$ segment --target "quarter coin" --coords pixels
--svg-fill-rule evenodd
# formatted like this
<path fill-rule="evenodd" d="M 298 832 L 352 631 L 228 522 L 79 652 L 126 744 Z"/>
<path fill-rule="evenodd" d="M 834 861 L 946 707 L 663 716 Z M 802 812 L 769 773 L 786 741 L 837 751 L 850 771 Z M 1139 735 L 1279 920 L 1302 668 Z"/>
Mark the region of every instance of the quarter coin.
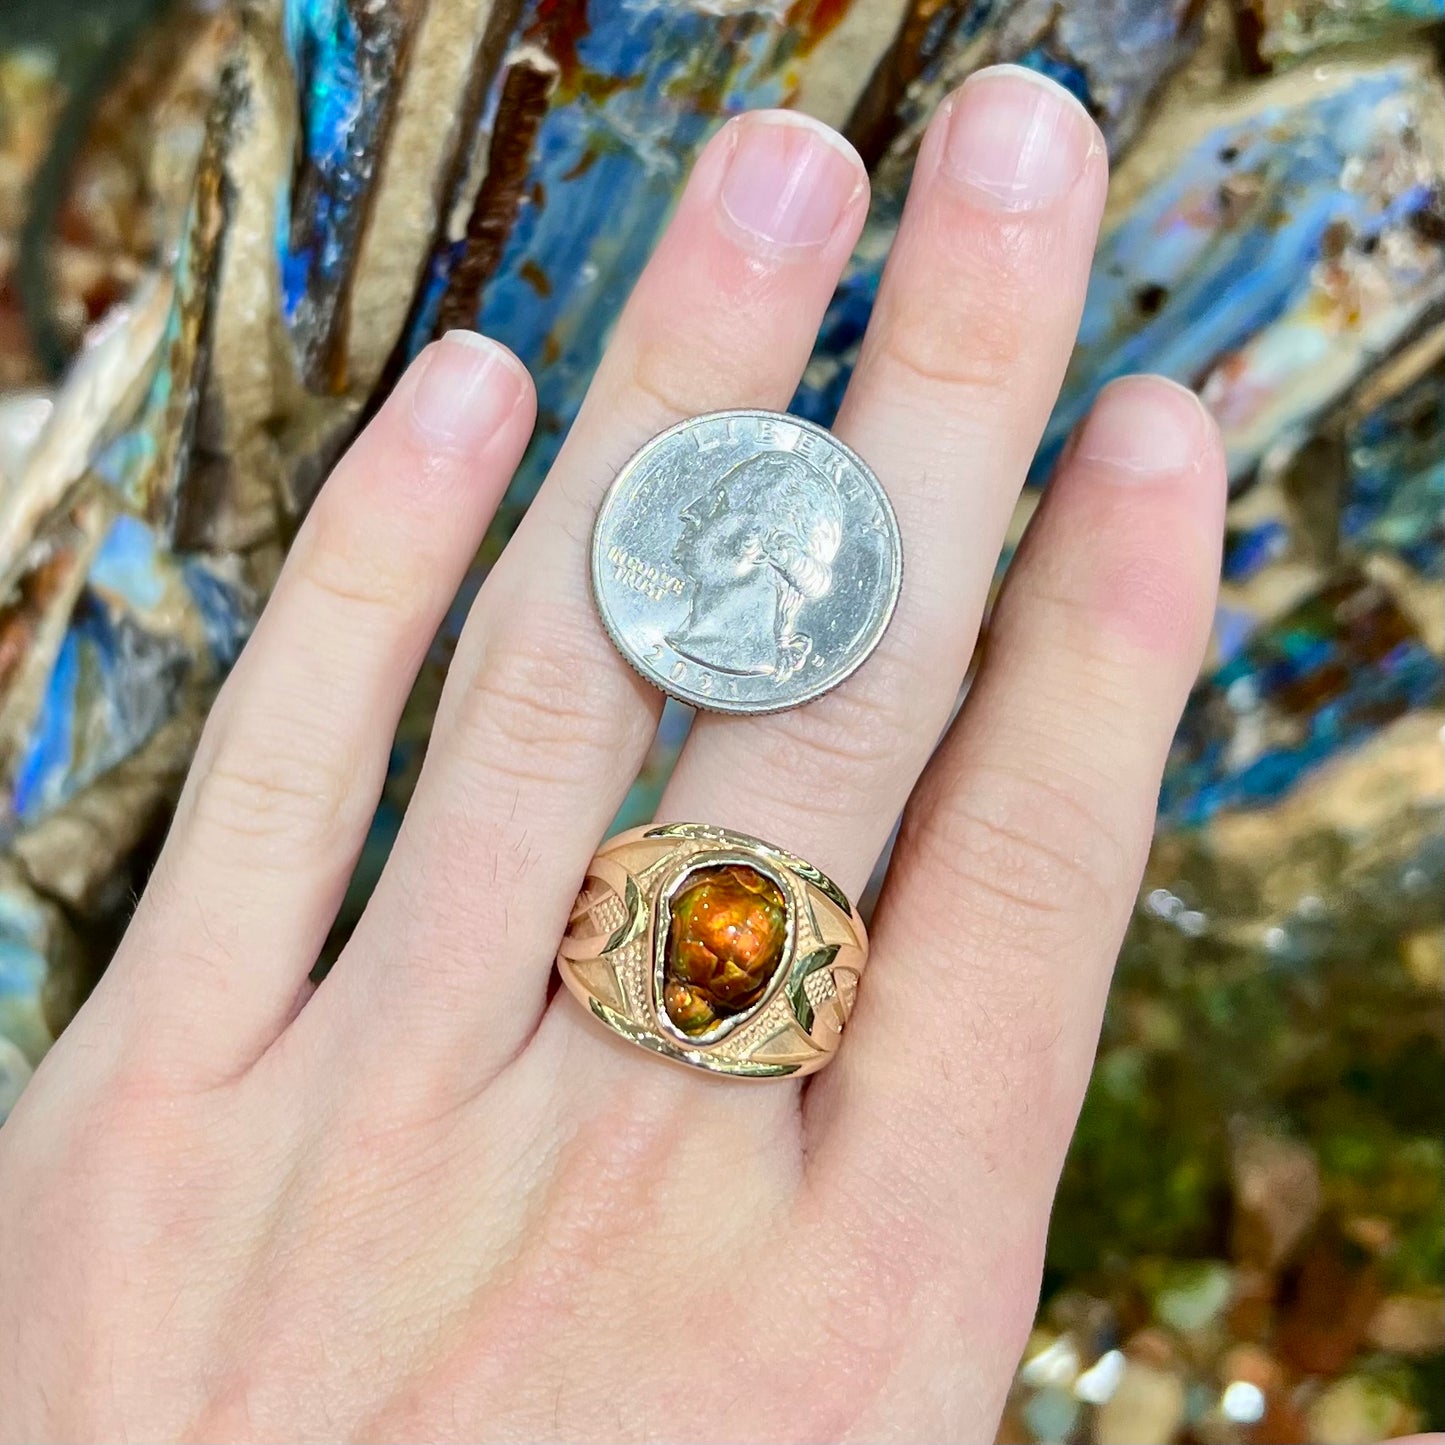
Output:
<path fill-rule="evenodd" d="M 690 418 L 653 438 L 620 471 L 601 505 L 593 535 L 591 567 L 595 600 L 607 632 L 623 656 L 643 677 L 671 696 L 696 707 L 734 713 L 767 713 L 807 703 L 840 683 L 866 661 L 891 620 L 901 586 L 902 550 L 896 518 L 882 486 L 866 464 L 827 430 L 790 414 L 739 409 Z"/>

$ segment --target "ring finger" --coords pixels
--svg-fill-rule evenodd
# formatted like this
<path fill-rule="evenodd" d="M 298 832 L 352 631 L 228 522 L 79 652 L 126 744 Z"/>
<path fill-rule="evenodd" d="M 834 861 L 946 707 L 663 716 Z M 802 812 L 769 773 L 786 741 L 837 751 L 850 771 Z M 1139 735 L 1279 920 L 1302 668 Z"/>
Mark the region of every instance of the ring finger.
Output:
<path fill-rule="evenodd" d="M 527 1039 L 544 1006 L 551 959 L 588 859 L 636 773 L 654 728 L 659 702 L 613 650 L 596 618 L 587 585 L 586 545 L 598 501 L 618 468 L 645 439 L 689 414 L 729 406 L 782 406 L 795 389 L 825 307 L 866 211 L 866 175 L 851 148 L 822 126 L 790 114 L 764 111 L 733 122 L 705 149 L 657 252 L 634 290 L 563 450 L 512 542 L 488 578 L 465 627 L 437 716 L 429 755 L 389 864 L 351 945 L 316 1002 L 331 994 L 329 1027 L 341 1048 L 383 1047 L 400 1060 L 415 1060 L 418 1087 L 469 1091 L 484 1082 Z M 402 1091 L 404 1065 L 388 1074 L 388 1091 Z"/>

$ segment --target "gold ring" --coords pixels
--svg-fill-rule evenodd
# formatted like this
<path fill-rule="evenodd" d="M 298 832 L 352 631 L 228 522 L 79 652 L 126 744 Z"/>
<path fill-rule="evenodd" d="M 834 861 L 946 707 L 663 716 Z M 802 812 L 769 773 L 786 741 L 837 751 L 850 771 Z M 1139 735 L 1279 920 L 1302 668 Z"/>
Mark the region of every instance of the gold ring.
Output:
<path fill-rule="evenodd" d="M 701 824 L 682 823 L 634 829 L 608 841 L 591 861 L 556 960 L 563 981 L 594 1018 L 623 1038 L 664 1058 L 716 1073 L 753 1078 L 786 1077 L 814 1072 L 832 1059 L 854 1002 L 868 947 L 865 927 L 845 894 L 826 876 L 800 858 L 747 835 Z"/>

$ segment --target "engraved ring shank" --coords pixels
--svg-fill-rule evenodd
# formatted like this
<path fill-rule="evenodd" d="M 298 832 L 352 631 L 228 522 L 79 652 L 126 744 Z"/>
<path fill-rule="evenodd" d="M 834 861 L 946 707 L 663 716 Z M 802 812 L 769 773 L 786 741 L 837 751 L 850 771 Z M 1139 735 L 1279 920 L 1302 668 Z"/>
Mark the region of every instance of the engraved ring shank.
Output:
<path fill-rule="evenodd" d="M 562 980 L 595 1020 L 629 1042 L 676 1063 L 734 1077 L 781 1078 L 811 1073 L 832 1060 L 851 1011 L 867 955 L 867 931 L 844 893 L 803 859 L 743 834 L 699 824 L 684 823 L 635 829 L 605 843 L 590 865 L 556 960 Z"/>

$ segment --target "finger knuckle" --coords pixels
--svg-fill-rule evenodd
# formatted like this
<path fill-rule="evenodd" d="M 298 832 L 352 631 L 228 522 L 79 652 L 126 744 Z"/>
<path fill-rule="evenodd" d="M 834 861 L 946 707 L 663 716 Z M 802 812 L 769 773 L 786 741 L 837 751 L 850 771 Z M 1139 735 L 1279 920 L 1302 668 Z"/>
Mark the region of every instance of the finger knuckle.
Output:
<path fill-rule="evenodd" d="M 709 403 L 702 399 L 705 390 L 696 382 L 697 353 L 684 360 L 673 349 L 645 342 L 636 349 L 624 388 L 634 408 L 647 418 L 649 427 L 655 431 L 707 408 Z"/>
<path fill-rule="evenodd" d="M 1009 316 L 978 312 L 976 321 L 969 307 L 949 315 L 930 315 L 922 308 L 907 308 L 890 324 L 882 340 L 879 357 L 883 367 L 903 383 L 932 394 L 938 392 L 994 393 L 1006 387 L 1018 374 L 1023 352 L 1022 331 Z"/>
<path fill-rule="evenodd" d="M 574 616 L 551 617 L 533 610 L 525 626 L 498 628 L 466 688 L 460 711 L 459 729 L 468 749 L 516 778 L 546 781 L 580 777 L 604 765 L 619 745 L 617 720 L 625 715 L 630 686 L 618 663 Z"/>
<path fill-rule="evenodd" d="M 222 750 L 196 780 L 190 814 L 198 832 L 224 839 L 227 845 L 241 845 L 261 855 L 278 844 L 287 845 L 286 858 L 294 851 L 310 852 L 327 848 L 338 835 L 349 836 L 371 811 L 373 793 L 358 784 L 359 769 L 341 755 L 327 756 L 324 749 L 301 752 L 294 743 L 278 746 L 257 741 L 256 745 Z"/>
<path fill-rule="evenodd" d="M 734 304 L 698 319 L 688 333 L 679 332 L 671 311 L 627 329 L 627 355 L 616 396 L 644 425 L 644 436 L 704 411 L 743 404 L 749 399 L 788 393 L 795 383 L 798 360 L 791 338 L 778 335 L 777 295 L 734 298 Z M 739 377 L 743 378 L 744 394 L 739 395 Z"/>
<path fill-rule="evenodd" d="M 947 958 L 947 976 L 923 975 L 918 984 L 932 1004 L 947 1004 L 951 1030 L 962 1042 L 946 1061 L 932 1116 L 935 1130 L 957 1129 L 961 1145 L 987 1171 L 1052 1167 L 1065 1144 L 1076 1101 L 1071 1049 L 1063 1043 L 1079 1029 L 1078 970 L 1102 964 L 1114 922 L 1121 923 L 1133 894 L 1132 864 L 1109 824 L 1100 795 L 1046 764 L 1023 767 L 973 760 L 963 775 L 932 774 L 925 779 L 906 813 L 889 872 L 908 907 L 888 913 L 909 946 Z M 966 1119 L 948 1112 L 960 1094 L 974 1101 Z"/>
<path fill-rule="evenodd" d="M 427 571 L 424 561 L 413 547 L 397 547 L 368 534 L 368 528 L 338 516 L 335 507 L 313 515 L 313 535 L 297 559 L 296 576 L 300 585 L 334 609 L 353 612 L 405 615 L 416 609 Z"/>
<path fill-rule="evenodd" d="M 1179 548 L 1160 548 L 1155 537 L 1140 538 L 1151 548 L 1128 551 L 1116 544 L 1116 557 L 1097 549 L 1096 571 L 1086 585 L 1080 585 L 1082 605 L 1075 605 L 1074 615 L 1086 615 L 1099 642 L 1110 646 L 1109 660 L 1114 663 L 1119 640 L 1129 644 L 1128 662 L 1137 647 L 1147 656 L 1168 661 L 1193 654 L 1201 647 L 1211 620 L 1217 569 L 1211 557 L 1207 570 Z"/>
<path fill-rule="evenodd" d="M 902 380 L 932 392 L 938 390 L 992 393 L 1017 381 L 1031 354 L 1030 316 L 1036 309 L 1028 283 L 1027 247 L 978 245 L 950 263 L 948 284 L 902 287 L 884 312 L 878 357 L 885 367 L 902 373 Z"/>
<path fill-rule="evenodd" d="M 918 804 L 909 810 L 899 845 L 936 888 L 945 890 L 972 923 L 991 929 L 1015 947 L 1028 940 L 1049 954 L 1076 934 L 1079 919 L 1105 899 L 1119 895 L 1127 877 L 1120 846 L 1095 807 L 1081 798 L 1080 790 L 1041 767 L 1025 770 L 997 767 L 972 769 L 965 785 L 948 788 L 945 797 L 925 786 Z"/>
<path fill-rule="evenodd" d="M 768 719 L 766 729 L 757 729 L 756 747 L 764 775 L 787 778 L 790 793 L 805 805 L 823 810 L 856 805 L 860 797 L 871 792 L 871 783 L 896 765 L 902 741 L 914 733 L 912 693 L 894 674 L 890 679 L 874 674 L 866 685 L 844 686 L 805 709 L 780 713 Z"/>

